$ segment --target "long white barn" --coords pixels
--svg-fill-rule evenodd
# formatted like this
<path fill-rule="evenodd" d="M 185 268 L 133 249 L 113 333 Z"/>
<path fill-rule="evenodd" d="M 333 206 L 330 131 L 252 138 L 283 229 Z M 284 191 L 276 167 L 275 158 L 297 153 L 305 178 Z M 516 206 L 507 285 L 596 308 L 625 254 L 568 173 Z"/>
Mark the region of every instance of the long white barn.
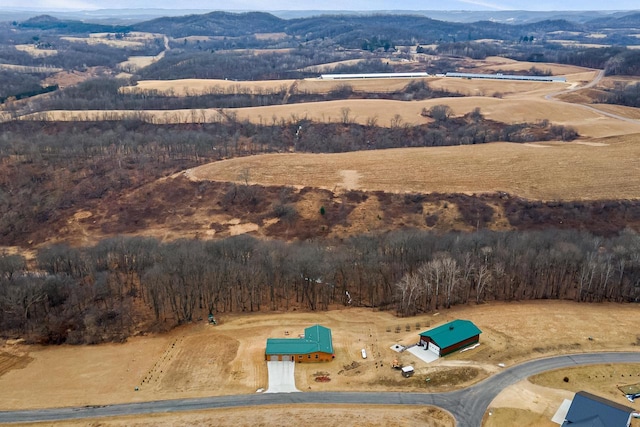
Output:
<path fill-rule="evenodd" d="M 352 74 L 322 74 L 318 77 L 321 79 L 328 80 L 360 79 L 370 79 L 393 78 L 421 78 L 430 76 L 425 72 L 412 72 L 408 73 L 374 73 Z"/>
<path fill-rule="evenodd" d="M 535 76 L 519 75 L 497 74 L 488 74 L 466 73 L 449 72 L 444 75 L 447 77 L 453 77 L 471 79 L 477 78 L 478 79 L 487 79 L 510 80 L 534 81 L 551 82 L 566 82 L 566 77 L 546 76 Z"/>

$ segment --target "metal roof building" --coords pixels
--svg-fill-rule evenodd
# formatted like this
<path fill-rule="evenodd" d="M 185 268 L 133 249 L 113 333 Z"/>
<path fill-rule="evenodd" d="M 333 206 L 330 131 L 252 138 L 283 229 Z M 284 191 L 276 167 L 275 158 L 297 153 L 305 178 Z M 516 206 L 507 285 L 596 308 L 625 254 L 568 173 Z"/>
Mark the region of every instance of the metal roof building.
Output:
<path fill-rule="evenodd" d="M 420 343 L 430 350 L 441 356 L 449 354 L 455 351 L 473 344 L 479 342 L 479 335 L 483 332 L 474 325 L 471 321 L 458 319 L 427 331 L 420 333 Z"/>
<path fill-rule="evenodd" d="M 305 329 L 304 338 L 268 338 L 266 346 L 265 357 L 267 361 L 296 361 L 300 362 L 307 361 L 325 361 L 333 359 L 333 350 L 331 330 L 320 325 L 315 325 Z"/>
<path fill-rule="evenodd" d="M 584 391 L 576 393 L 569 409 L 562 427 L 629 427 L 634 409 L 600 397 Z"/>
<path fill-rule="evenodd" d="M 550 76 L 532 76 L 520 75 L 498 74 L 489 74 L 469 73 L 465 73 L 449 72 L 444 75 L 447 77 L 453 77 L 471 79 L 486 79 L 509 80 L 531 81 L 552 82 L 566 82 L 566 77 Z"/>
<path fill-rule="evenodd" d="M 411 72 L 407 73 L 374 73 L 352 74 L 322 74 L 318 77 L 321 79 L 328 80 L 358 79 L 370 79 L 393 78 L 421 78 L 430 76 L 425 72 Z"/>

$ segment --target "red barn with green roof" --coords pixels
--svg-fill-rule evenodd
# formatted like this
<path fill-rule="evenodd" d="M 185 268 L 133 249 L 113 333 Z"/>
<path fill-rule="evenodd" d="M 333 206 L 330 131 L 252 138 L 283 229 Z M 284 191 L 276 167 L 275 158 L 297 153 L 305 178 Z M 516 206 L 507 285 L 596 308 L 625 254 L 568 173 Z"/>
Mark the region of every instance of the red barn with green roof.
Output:
<path fill-rule="evenodd" d="M 319 325 L 315 325 L 305 329 L 304 338 L 268 338 L 266 347 L 265 356 L 265 361 L 281 361 L 308 362 L 314 362 L 331 361 L 334 357 L 332 342 L 331 329 Z"/>
<path fill-rule="evenodd" d="M 479 335 L 483 332 L 470 321 L 458 319 L 427 331 L 420 333 L 420 343 L 424 346 L 440 356 L 444 356 L 463 348 L 479 342 Z"/>

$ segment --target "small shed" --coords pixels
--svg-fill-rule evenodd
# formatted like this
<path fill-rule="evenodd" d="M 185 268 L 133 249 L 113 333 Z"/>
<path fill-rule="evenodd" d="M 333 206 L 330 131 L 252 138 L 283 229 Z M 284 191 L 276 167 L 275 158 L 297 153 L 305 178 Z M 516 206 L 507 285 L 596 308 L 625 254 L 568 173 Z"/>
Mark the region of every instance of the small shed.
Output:
<path fill-rule="evenodd" d="M 616 427 L 629 427 L 634 409 L 584 391 L 576 393 L 569 409 L 562 427 L 581 426 Z"/>
<path fill-rule="evenodd" d="M 298 338 L 268 338 L 267 341 L 265 355 L 265 360 L 270 361 L 316 362 L 327 361 L 331 361 L 334 357 L 333 351 L 331 329 L 319 325 L 315 325 L 305 329 L 304 337 Z"/>
<path fill-rule="evenodd" d="M 479 335 L 483 332 L 477 326 L 470 321 L 457 319 L 448 323 L 421 333 L 420 334 L 420 344 L 440 356 L 444 356 L 468 346 L 479 342 Z"/>

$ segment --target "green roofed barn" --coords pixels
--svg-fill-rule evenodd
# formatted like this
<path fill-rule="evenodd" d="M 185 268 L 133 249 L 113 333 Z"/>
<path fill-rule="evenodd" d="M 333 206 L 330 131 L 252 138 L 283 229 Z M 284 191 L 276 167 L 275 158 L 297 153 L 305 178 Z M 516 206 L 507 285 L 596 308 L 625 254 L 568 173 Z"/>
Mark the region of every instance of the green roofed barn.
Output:
<path fill-rule="evenodd" d="M 313 362 L 330 361 L 334 358 L 331 331 L 330 329 L 319 325 L 315 325 L 305 329 L 304 338 L 268 338 L 266 347 L 265 360 L 270 361 L 284 361 Z"/>
<path fill-rule="evenodd" d="M 427 331 L 420 333 L 420 344 L 432 351 L 440 356 L 444 356 L 463 348 L 479 342 L 479 335 L 482 333 L 471 321 L 458 319 Z"/>

